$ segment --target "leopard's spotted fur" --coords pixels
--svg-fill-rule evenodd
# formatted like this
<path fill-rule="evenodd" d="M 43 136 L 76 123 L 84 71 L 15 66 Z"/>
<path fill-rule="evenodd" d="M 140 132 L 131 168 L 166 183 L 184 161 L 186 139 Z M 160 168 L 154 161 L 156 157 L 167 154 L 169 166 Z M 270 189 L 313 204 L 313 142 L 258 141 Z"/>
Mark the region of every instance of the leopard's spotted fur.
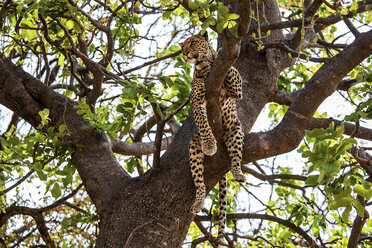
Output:
<path fill-rule="evenodd" d="M 206 196 L 206 190 L 203 175 L 204 167 L 203 163 L 205 155 L 211 156 L 216 153 L 217 149 L 216 141 L 208 122 L 207 118 L 205 94 L 205 86 L 208 75 L 217 54 L 209 43 L 207 35 L 198 34 L 186 39 L 181 45 L 183 56 L 186 62 L 195 64 L 195 68 L 192 85 L 191 98 L 194 117 L 198 130 L 194 135 L 190 142 L 189 149 L 191 171 L 196 189 L 196 199 L 191 210 L 194 215 L 203 208 L 204 200 Z M 243 141 L 243 134 L 241 129 L 241 125 L 238 119 L 236 108 L 236 101 L 242 98 L 242 81 L 239 72 L 232 66 L 227 74 L 223 83 L 219 99 L 219 103 L 221 108 L 222 123 L 224 132 L 223 137 L 232 162 L 232 172 L 235 180 L 243 183 L 246 179 L 241 170 L 241 165 Z M 218 235 L 221 236 L 224 230 L 226 217 L 227 195 L 227 180 L 225 174 L 219 182 L 220 188 L 219 196 L 220 198 L 220 211 Z"/>

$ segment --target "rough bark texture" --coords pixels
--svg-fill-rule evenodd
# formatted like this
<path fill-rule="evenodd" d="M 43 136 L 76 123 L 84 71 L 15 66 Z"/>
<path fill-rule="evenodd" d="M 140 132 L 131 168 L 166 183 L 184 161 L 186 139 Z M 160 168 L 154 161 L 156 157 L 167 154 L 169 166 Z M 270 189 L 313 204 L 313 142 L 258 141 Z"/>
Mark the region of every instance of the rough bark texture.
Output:
<path fill-rule="evenodd" d="M 107 137 L 99 133 L 91 131 L 82 118 L 76 114 L 72 103 L 7 60 L 0 58 L 0 103 L 13 111 L 30 123 L 35 126 L 39 123 L 38 111 L 49 107 L 53 126 L 58 126 L 63 123 L 67 123 L 67 128 L 71 132 L 70 141 L 72 145 L 77 145 L 73 161 L 84 183 L 86 189 L 97 209 L 100 216 L 100 232 L 96 243 L 96 247 L 124 247 L 129 237 L 133 237 L 129 247 L 180 247 L 184 240 L 189 226 L 193 218 L 190 209 L 194 199 L 194 187 L 188 163 L 188 143 L 195 129 L 192 118 L 188 119 L 175 137 L 167 152 L 162 156 L 159 168 L 151 169 L 142 176 L 135 178 L 129 177 L 116 160 L 111 150 L 111 145 Z M 243 162 L 247 163 L 251 161 L 287 152 L 296 148 L 303 137 L 305 128 L 309 125 L 313 114 L 322 101 L 336 90 L 338 82 L 355 66 L 372 53 L 372 31 L 362 35 L 352 44 L 342 52 L 324 64 L 301 92 L 294 99 L 287 113 L 279 125 L 273 130 L 263 133 L 248 133 L 265 104 L 271 101 L 276 93 L 276 82 L 280 71 L 291 63 L 286 53 L 273 48 L 257 52 L 257 46 L 248 39 L 242 40 L 240 54 L 235 64 L 244 78 L 244 98 L 239 104 L 239 115 L 244 127 L 245 139 Z M 229 170 L 230 160 L 223 145 L 219 144 L 217 155 L 206 158 L 205 180 L 208 191 L 212 189 L 224 173 Z M 280 17 L 276 1 L 265 1 L 266 16 L 269 21 L 278 21 Z M 274 31 L 265 42 L 274 42 L 283 38 L 281 31 Z M 229 47 L 223 47 L 222 54 L 227 54 Z"/>

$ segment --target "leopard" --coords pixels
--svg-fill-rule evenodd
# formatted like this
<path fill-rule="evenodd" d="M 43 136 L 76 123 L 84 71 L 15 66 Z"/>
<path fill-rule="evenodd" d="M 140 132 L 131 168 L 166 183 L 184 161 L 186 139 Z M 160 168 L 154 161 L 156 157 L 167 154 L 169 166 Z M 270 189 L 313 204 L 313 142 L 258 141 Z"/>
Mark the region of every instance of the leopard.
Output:
<path fill-rule="evenodd" d="M 213 156 L 217 151 L 217 143 L 210 126 L 207 118 L 206 99 L 206 84 L 209 73 L 214 61 L 217 57 L 218 53 L 214 50 L 209 41 L 207 31 L 203 34 L 199 33 L 188 38 L 183 42 L 180 45 L 184 60 L 188 63 L 195 65 L 193 77 L 190 97 L 192 104 L 192 112 L 197 129 L 190 141 L 189 146 L 189 162 L 196 191 L 195 200 L 190 210 L 194 215 L 203 209 L 206 192 L 206 188 L 203 175 L 204 169 L 204 160 L 205 156 Z M 246 178 L 241 169 L 242 151 L 244 145 L 242 127 L 238 118 L 236 102 L 242 98 L 242 77 L 236 68 L 232 66 L 224 79 L 219 96 L 219 103 L 221 111 L 221 115 L 223 131 L 223 140 L 227 148 L 228 153 L 231 160 L 231 171 L 235 180 L 239 182 L 245 182 Z M 219 181 L 219 217 L 218 240 L 220 240 L 224 232 L 226 219 L 227 199 L 227 178 L 225 173 Z"/>

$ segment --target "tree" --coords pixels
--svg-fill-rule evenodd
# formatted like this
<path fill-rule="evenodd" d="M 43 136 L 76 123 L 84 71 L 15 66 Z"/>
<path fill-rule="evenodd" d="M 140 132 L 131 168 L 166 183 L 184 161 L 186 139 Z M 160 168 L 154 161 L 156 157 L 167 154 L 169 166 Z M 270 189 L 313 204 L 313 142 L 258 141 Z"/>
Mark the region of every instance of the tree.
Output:
<path fill-rule="evenodd" d="M 372 222 L 369 218 L 372 170 L 371 157 L 363 142 L 372 140 L 372 130 L 364 123 L 372 117 L 371 85 L 372 33 L 370 26 L 372 1 L 366 0 L 349 3 L 322 0 L 286 1 L 243 1 L 166 0 L 152 1 L 81 1 L 67 0 L 17 1 L 7 0 L 1 4 L 0 103 L 12 113 L 1 137 L 0 191 L 0 244 L 5 247 L 172 247 L 204 245 L 216 247 L 215 238 L 216 192 L 213 188 L 224 173 L 229 170 L 230 161 L 222 140 L 222 130 L 217 100 L 224 75 L 233 63 L 244 79 L 243 100 L 239 102 L 239 114 L 244 132 L 243 171 L 249 175 L 249 184 L 240 185 L 231 180 L 230 187 L 228 223 L 231 228 L 224 241 L 228 247 L 368 247 L 372 239 Z M 211 210 L 194 216 L 190 213 L 195 191 L 188 164 L 188 143 L 195 130 L 188 99 L 192 79 L 191 66 L 183 62 L 177 42 L 201 30 L 218 34 L 219 53 L 210 73 L 207 84 L 207 102 L 208 118 L 218 143 L 218 153 L 205 159 L 205 177 Z M 317 112 L 318 106 L 337 90 L 355 110 L 336 119 Z M 268 166 L 268 158 L 296 150 L 302 155 L 302 173 L 293 174 L 295 168 L 278 163 Z M 267 121 L 273 123 L 268 131 L 249 132 L 264 108 L 268 111 Z M 268 191 L 269 200 L 253 191 L 258 186 Z M 248 204 L 255 205 L 253 211 L 247 210 Z M 247 195 L 254 199 L 244 201 Z M 39 190 L 35 197 L 33 190 Z"/>

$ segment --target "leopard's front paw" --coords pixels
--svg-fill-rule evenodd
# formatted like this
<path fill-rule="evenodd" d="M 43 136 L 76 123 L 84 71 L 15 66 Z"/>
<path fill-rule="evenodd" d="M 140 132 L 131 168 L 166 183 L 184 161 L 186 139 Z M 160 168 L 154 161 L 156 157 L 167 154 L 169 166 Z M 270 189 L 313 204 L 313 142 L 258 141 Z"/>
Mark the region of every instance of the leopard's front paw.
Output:
<path fill-rule="evenodd" d="M 194 203 L 191 208 L 191 212 L 195 215 L 196 214 L 202 210 L 204 205 L 204 199 L 196 199 Z"/>
<path fill-rule="evenodd" d="M 246 181 L 246 179 L 245 175 L 241 172 L 237 173 L 233 173 L 234 180 L 235 180 L 242 183 Z"/>
<path fill-rule="evenodd" d="M 217 149 L 217 144 L 215 138 L 212 136 L 207 138 L 202 139 L 201 145 L 202 151 L 205 155 L 210 156 L 214 155 L 216 153 Z"/>

